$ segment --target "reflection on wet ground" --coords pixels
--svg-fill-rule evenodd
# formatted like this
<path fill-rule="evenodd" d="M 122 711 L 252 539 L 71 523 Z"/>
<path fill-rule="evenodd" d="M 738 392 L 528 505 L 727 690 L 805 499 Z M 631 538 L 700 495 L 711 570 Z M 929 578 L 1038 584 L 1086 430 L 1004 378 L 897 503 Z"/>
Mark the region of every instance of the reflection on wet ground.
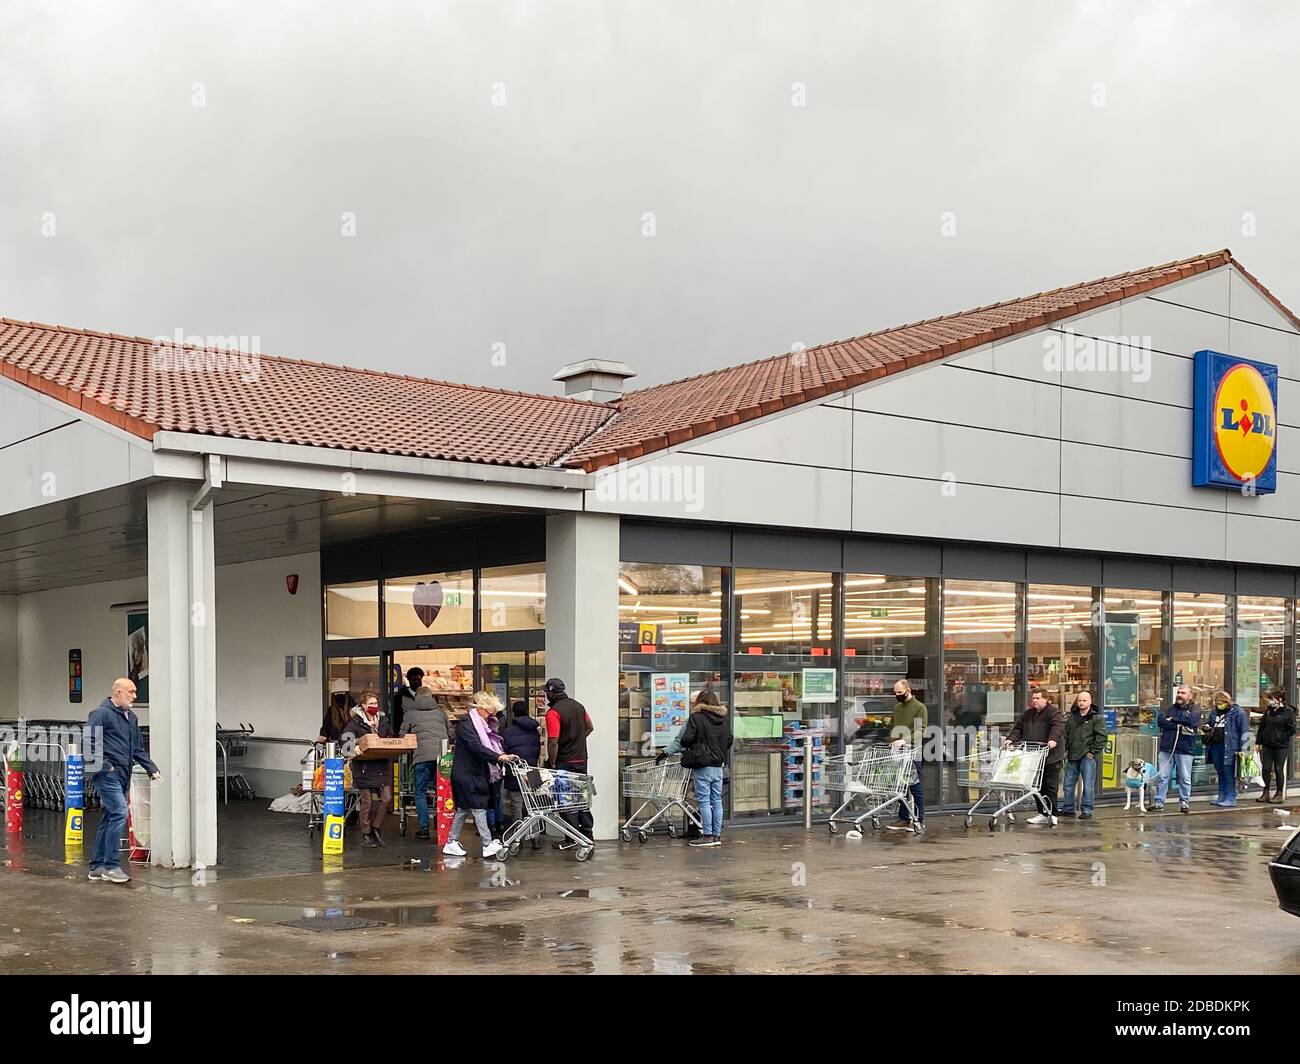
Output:
<path fill-rule="evenodd" d="M 429 844 L 397 839 L 385 851 L 357 851 L 324 875 L 318 846 L 293 819 L 263 813 L 249 804 L 223 816 L 223 862 L 202 874 L 143 867 L 128 887 L 86 882 L 82 855 L 63 853 L 59 815 L 29 812 L 27 829 L 0 848 L 0 969 L 9 972 L 622 972 L 718 974 L 756 972 L 1216 972 L 1249 941 L 1251 971 L 1300 974 L 1300 923 L 1277 910 L 1265 867 L 1285 839 L 1273 810 L 1139 818 L 1103 815 L 1091 822 L 1066 821 L 1056 830 L 1019 825 L 997 833 L 934 816 L 924 837 L 884 832 L 853 840 L 792 828 L 734 831 L 720 850 L 691 850 L 680 841 L 601 845 L 588 863 L 548 849 L 497 865 L 474 858 L 444 861 Z M 354 917 L 383 926 L 321 933 L 280 925 L 321 915 Z"/>

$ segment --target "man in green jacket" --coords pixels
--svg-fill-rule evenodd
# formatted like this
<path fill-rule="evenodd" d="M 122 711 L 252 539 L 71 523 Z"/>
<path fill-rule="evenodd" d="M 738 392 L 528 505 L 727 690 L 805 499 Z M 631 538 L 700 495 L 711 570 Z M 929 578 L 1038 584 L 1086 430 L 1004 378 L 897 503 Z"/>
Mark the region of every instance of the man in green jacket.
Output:
<path fill-rule="evenodd" d="M 913 780 L 909 789 L 915 806 L 918 825 L 924 825 L 924 800 L 920 774 L 925 730 L 928 724 L 928 711 L 926 705 L 915 698 L 908 679 L 899 679 L 894 686 L 896 704 L 892 712 L 890 735 L 891 742 L 903 739 L 912 747 L 914 758 Z M 905 805 L 900 802 L 898 806 L 898 818 L 895 824 L 889 825 L 891 830 L 911 830 L 910 816 Z"/>
<path fill-rule="evenodd" d="M 1098 763 L 1107 746 L 1107 732 L 1102 714 L 1095 708 L 1090 691 L 1080 691 L 1077 696 L 1065 723 L 1066 762 L 1064 799 L 1060 812 L 1065 815 L 1073 815 L 1076 784 L 1079 778 L 1083 778 L 1083 792 L 1079 819 L 1090 819 L 1093 815 Z"/>

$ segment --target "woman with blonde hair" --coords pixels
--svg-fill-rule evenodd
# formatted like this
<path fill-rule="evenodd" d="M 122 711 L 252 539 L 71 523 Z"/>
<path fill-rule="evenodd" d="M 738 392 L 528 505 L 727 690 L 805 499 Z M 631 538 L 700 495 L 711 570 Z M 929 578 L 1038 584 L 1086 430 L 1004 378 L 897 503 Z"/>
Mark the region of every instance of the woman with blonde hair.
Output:
<path fill-rule="evenodd" d="M 470 712 L 457 724 L 451 782 L 456 811 L 443 854 L 462 858 L 467 853 L 458 841 L 466 816 L 471 814 L 482 841 L 484 859 L 491 859 L 500 849 L 500 843 L 491 836 L 486 813 L 491 804 L 492 782 L 500 780 L 504 764 L 512 758 L 501 751 L 498 738 L 490 731 L 487 720 L 502 708 L 500 700 L 491 692 L 479 691 L 474 696 Z"/>

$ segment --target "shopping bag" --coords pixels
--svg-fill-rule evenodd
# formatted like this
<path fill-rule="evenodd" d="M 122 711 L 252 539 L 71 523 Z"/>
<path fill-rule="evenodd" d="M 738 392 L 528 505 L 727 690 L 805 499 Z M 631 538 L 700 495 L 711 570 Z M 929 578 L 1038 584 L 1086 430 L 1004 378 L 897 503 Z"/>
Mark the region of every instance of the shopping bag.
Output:
<path fill-rule="evenodd" d="M 1252 750 L 1238 752 L 1238 779 L 1249 784 L 1262 787 L 1264 783 L 1260 761 L 1257 752 Z"/>

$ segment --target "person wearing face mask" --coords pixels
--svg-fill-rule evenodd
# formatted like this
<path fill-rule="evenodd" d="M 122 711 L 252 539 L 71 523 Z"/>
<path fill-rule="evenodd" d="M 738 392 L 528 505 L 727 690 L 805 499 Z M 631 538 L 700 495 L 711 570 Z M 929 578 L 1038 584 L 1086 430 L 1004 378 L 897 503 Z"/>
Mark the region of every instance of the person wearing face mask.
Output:
<path fill-rule="evenodd" d="M 1091 692 L 1079 691 L 1065 723 L 1065 744 L 1066 748 L 1064 798 L 1060 813 L 1073 817 L 1076 785 L 1082 778 L 1083 788 L 1079 815 L 1080 819 L 1091 819 L 1093 815 L 1098 762 L 1107 745 L 1107 732 L 1103 718 L 1093 705 Z"/>
<path fill-rule="evenodd" d="M 514 756 L 500 751 L 499 742 L 489 729 L 488 720 L 503 708 L 500 701 L 492 692 L 480 691 L 474 695 L 471 709 L 457 726 L 452 771 L 452 788 L 455 805 L 455 814 L 443 852 L 446 856 L 463 857 L 468 853 L 458 841 L 467 815 L 471 815 L 483 845 L 483 859 L 489 860 L 501 850 L 501 843 L 491 836 L 487 813 L 492 801 L 492 786 L 494 779 L 499 782 L 505 765 Z"/>
<path fill-rule="evenodd" d="M 916 699 L 908 679 L 899 679 L 894 685 L 895 705 L 892 709 L 890 732 L 891 741 L 904 741 L 912 748 L 914 765 L 909 789 L 915 806 L 918 825 L 924 826 L 924 798 L 920 773 L 922 765 L 921 755 L 925 730 L 928 724 L 928 710 L 925 704 Z M 896 822 L 888 826 L 890 830 L 911 830 L 910 816 L 905 805 L 900 801 Z"/>
<path fill-rule="evenodd" d="M 1200 723 L 1200 712 L 1193 701 L 1190 687 L 1184 683 L 1176 690 L 1174 704 L 1158 713 L 1157 722 L 1160 736 L 1158 754 L 1158 774 L 1153 811 L 1163 810 L 1170 783 L 1172 767 L 1177 764 L 1180 813 L 1188 813 L 1191 791 L 1192 767 L 1196 738 L 1196 730 Z"/>
<path fill-rule="evenodd" d="M 1275 689 L 1268 692 L 1266 707 L 1259 723 L 1256 738 L 1264 784 L 1262 793 L 1256 801 L 1280 803 L 1285 800 L 1289 756 L 1297 729 L 1297 714 L 1295 708 L 1286 705 L 1283 692 Z M 1276 774 L 1276 794 L 1270 798 L 1269 792 L 1271 779 Z"/>
<path fill-rule="evenodd" d="M 1219 788 L 1218 798 L 1210 803 L 1223 809 L 1236 807 L 1236 780 L 1235 776 L 1237 754 L 1243 749 L 1245 737 L 1249 735 L 1249 718 L 1245 710 L 1233 702 L 1226 690 L 1217 690 L 1213 696 L 1214 709 L 1208 722 L 1202 726 L 1208 761 L 1215 767 Z"/>
<path fill-rule="evenodd" d="M 93 777 L 101 802 L 102 812 L 90 859 L 88 880 L 121 884 L 129 882 L 131 878 L 121 869 L 119 845 L 127 822 L 127 796 L 132 768 L 137 763 L 147 770 L 154 781 L 161 780 L 160 770 L 144 751 L 138 719 L 131 709 L 137 694 L 136 684 L 128 678 L 119 678 L 114 683 L 111 694 L 88 717 L 86 728 L 91 745 L 86 752 L 97 748 L 101 768 Z"/>
<path fill-rule="evenodd" d="M 392 799 L 392 761 L 380 759 L 355 759 L 352 764 L 353 784 L 359 795 L 359 827 L 362 832 L 362 845 L 368 847 L 384 845 L 380 829 Z M 351 749 L 362 736 L 372 734 L 385 738 L 393 736 L 386 714 L 380 712 L 377 694 L 369 693 L 362 696 L 362 705 L 354 707 L 342 734 L 342 742 Z"/>

